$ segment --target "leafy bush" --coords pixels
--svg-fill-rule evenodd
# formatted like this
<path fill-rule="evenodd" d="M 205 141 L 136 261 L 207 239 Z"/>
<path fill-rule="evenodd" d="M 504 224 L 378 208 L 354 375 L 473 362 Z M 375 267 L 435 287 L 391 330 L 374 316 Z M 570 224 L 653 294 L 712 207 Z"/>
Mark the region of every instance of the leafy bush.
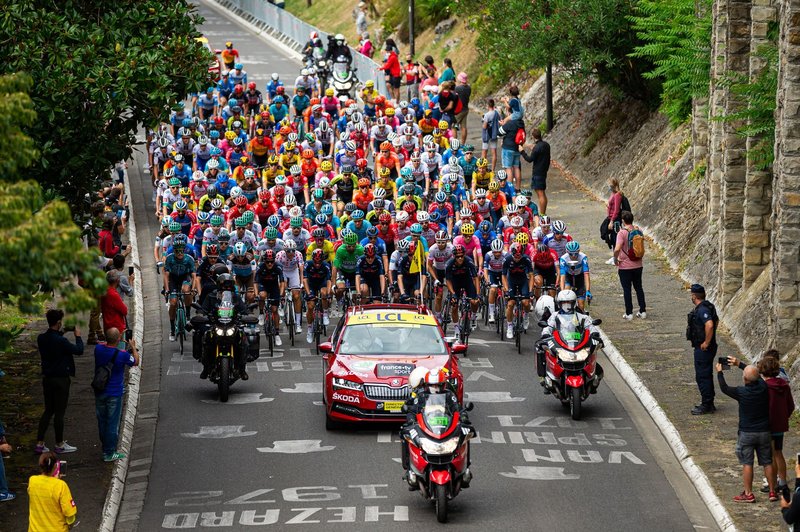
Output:
<path fill-rule="evenodd" d="M 708 96 L 710 73 L 711 0 L 639 0 L 633 15 L 629 18 L 642 44 L 636 46 L 630 57 L 648 59 L 656 67 L 642 75 L 647 79 L 653 79 L 662 81 L 660 110 L 668 117 L 672 126 L 676 127 L 691 117 L 692 99 Z"/>
<path fill-rule="evenodd" d="M 453 3 L 449 0 L 416 0 L 417 16 L 416 22 L 420 25 L 419 31 L 432 26 L 443 20 L 447 19 L 451 14 Z"/>

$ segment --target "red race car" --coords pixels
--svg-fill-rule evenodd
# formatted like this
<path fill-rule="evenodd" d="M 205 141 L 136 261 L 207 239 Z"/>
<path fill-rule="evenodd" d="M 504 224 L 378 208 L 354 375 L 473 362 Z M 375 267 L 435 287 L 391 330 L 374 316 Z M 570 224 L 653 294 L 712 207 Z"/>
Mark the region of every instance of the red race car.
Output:
<path fill-rule="evenodd" d="M 373 304 L 351 308 L 338 324 L 329 342 L 320 344 L 319 348 L 323 355 L 324 388 L 323 399 L 326 409 L 326 428 L 331 430 L 339 427 L 341 423 L 369 421 L 388 422 L 402 422 L 406 418 L 400 409 L 411 394 L 407 379 L 415 367 L 422 366 L 430 369 L 444 367 L 449 371 L 459 402 L 463 402 L 463 380 L 456 355 L 466 353 L 467 346 L 463 344 L 449 345 L 433 314 L 423 307 L 393 304 Z"/>

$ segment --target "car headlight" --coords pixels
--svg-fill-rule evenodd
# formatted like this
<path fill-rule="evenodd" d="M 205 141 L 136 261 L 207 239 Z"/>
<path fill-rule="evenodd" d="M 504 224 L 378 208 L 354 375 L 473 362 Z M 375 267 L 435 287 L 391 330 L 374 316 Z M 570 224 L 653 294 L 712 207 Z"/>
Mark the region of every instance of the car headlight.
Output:
<path fill-rule="evenodd" d="M 333 388 L 340 388 L 357 391 L 362 391 L 362 384 L 351 381 L 341 378 L 333 378 Z"/>
<path fill-rule="evenodd" d="M 457 436 L 444 441 L 439 442 L 426 438 L 420 438 L 420 445 L 425 453 L 433 455 L 441 455 L 453 453 L 457 447 L 459 439 Z"/>

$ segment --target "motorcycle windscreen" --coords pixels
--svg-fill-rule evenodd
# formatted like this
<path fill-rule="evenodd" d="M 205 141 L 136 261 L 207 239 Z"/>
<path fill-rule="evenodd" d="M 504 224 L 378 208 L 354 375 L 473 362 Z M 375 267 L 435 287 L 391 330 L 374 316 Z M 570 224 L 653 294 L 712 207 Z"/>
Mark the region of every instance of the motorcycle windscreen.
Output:
<path fill-rule="evenodd" d="M 234 305 L 232 292 L 227 291 L 224 292 L 221 300 L 217 308 L 217 315 L 219 323 L 228 323 L 234 318 Z"/>
<path fill-rule="evenodd" d="M 577 318 L 577 314 L 566 315 L 558 314 L 556 318 L 558 325 L 557 331 L 559 343 L 568 349 L 573 350 L 579 349 L 584 341 L 584 336 L 588 333 Z"/>
<path fill-rule="evenodd" d="M 427 427 L 433 434 L 440 435 L 446 433 L 453 420 L 453 412 L 449 409 L 446 392 L 439 394 L 431 394 L 427 399 L 422 413 L 424 421 Z"/>

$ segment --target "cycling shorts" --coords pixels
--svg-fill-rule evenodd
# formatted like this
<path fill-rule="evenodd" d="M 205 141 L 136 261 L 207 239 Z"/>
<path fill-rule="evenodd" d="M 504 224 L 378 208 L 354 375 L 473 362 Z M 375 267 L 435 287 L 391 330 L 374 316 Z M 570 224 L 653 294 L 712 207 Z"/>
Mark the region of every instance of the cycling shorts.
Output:
<path fill-rule="evenodd" d="M 523 282 L 519 282 L 515 283 L 513 282 L 509 282 L 509 289 L 507 297 L 510 298 L 517 294 L 521 295 L 526 299 L 530 297 L 529 285 L 527 281 Z"/>
<path fill-rule="evenodd" d="M 578 299 L 585 299 L 586 290 L 585 286 L 585 282 L 583 273 L 581 273 L 576 275 L 568 274 L 565 277 L 565 285 L 575 292 Z"/>
<path fill-rule="evenodd" d="M 370 295 L 373 297 L 378 297 L 382 296 L 380 284 L 380 276 L 370 276 L 366 277 L 362 276 L 361 281 L 362 285 L 367 285 L 369 289 Z"/>
<path fill-rule="evenodd" d="M 469 299 L 477 299 L 477 293 L 473 282 L 452 282 L 455 294 L 458 294 L 463 291 Z"/>
<path fill-rule="evenodd" d="M 545 285 L 555 285 L 557 277 L 557 272 L 555 264 L 549 268 L 542 268 L 534 265 L 534 276 L 541 276 Z"/>
<path fill-rule="evenodd" d="M 339 271 L 337 275 L 337 282 L 347 282 L 351 288 L 355 288 L 355 272 L 349 272 Z"/>
<path fill-rule="evenodd" d="M 182 286 L 187 285 L 191 283 L 191 275 L 189 274 L 179 275 L 169 274 L 168 279 L 168 284 L 169 292 L 181 292 Z"/>
<path fill-rule="evenodd" d="M 294 270 L 284 270 L 284 276 L 287 284 L 286 285 L 287 289 L 297 289 L 302 288 L 302 283 L 299 276 L 299 268 Z"/>
<path fill-rule="evenodd" d="M 488 272 L 489 280 L 490 284 L 496 286 L 502 286 L 502 272 L 497 272 L 489 270 Z"/>

